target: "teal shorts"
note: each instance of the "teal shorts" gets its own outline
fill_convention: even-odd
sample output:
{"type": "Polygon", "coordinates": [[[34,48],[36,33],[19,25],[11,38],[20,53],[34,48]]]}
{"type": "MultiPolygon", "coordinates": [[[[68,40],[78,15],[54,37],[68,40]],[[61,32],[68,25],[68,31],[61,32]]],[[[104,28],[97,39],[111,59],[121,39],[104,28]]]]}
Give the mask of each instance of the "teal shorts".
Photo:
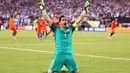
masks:
{"type": "Polygon", "coordinates": [[[73,72],[71,71],[78,70],[78,66],[77,65],[74,57],[73,54],[64,54],[66,55],[61,54],[63,55],[59,54],[58,55],[54,55],[52,62],[49,68],[49,70],[56,71],[56,72],[60,72],[62,67],[64,66],[62,65],[65,65],[69,71],[71,73],[73,72]]]}

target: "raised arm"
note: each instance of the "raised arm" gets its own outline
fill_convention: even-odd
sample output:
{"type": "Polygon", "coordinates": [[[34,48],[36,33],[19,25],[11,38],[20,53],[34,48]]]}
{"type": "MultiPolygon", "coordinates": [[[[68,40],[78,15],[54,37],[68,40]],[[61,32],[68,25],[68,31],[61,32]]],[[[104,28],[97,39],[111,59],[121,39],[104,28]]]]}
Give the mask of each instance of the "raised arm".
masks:
{"type": "Polygon", "coordinates": [[[48,24],[49,28],[50,26],[51,28],[52,22],[49,16],[46,12],[45,5],[44,4],[44,0],[43,0],[37,4],[39,5],[39,6],[42,11],[43,14],[45,19],[48,24]]]}
{"type": "Polygon", "coordinates": [[[85,7],[82,13],[81,14],[78,18],[73,25],[75,28],[79,26],[79,24],[84,18],[87,12],[90,5],[90,4],[87,0],[85,3],[85,7]]]}

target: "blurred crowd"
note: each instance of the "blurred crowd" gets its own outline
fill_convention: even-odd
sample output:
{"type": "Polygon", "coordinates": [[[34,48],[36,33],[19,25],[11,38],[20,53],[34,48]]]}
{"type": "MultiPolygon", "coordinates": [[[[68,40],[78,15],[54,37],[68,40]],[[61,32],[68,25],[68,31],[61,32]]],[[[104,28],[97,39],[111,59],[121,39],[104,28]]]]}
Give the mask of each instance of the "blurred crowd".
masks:
{"type": "MultiPolygon", "coordinates": [[[[127,16],[125,17],[130,17],[130,1],[126,0],[116,0],[118,1],[114,0],[91,0],[91,7],[89,9],[88,16],[87,14],[88,18],[92,19],[91,18],[107,17],[117,17],[121,16],[122,17],[127,16]]],[[[56,15],[60,15],[64,14],[69,16],[68,17],[72,18],[73,16],[77,16],[76,17],[80,15],[84,7],[84,4],[86,0],[58,0],[60,1],[54,0],[47,0],[47,3],[46,4],[48,12],[50,12],[50,14],[54,15],[58,16],[56,15]]]]}
{"type": "MultiPolygon", "coordinates": [[[[31,24],[32,21],[34,21],[35,17],[42,14],[37,4],[37,3],[41,1],[42,0],[0,0],[0,17],[6,19],[4,20],[8,20],[9,16],[13,14],[14,15],[16,15],[16,21],[17,21],[23,25],[26,25],[31,24]]],[[[97,20],[101,17],[130,17],[130,1],[128,0],[90,0],[91,2],[91,6],[87,14],[88,19],[92,19],[97,20]]],[[[47,13],[52,17],[58,17],[64,14],[69,20],[73,20],[78,17],[81,13],[84,7],[84,4],[86,0],[44,0],[45,2],[47,13]]]]}

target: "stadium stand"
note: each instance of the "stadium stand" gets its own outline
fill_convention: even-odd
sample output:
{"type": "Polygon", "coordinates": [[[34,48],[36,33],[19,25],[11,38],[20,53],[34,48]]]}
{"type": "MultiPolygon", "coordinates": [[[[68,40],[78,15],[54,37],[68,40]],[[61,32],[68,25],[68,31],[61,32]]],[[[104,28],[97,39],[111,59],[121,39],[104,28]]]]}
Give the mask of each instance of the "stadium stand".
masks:
{"type": "MultiPolygon", "coordinates": [[[[0,0],[0,17],[4,18],[5,20],[9,20],[8,19],[11,14],[15,14],[16,16],[16,18],[19,22],[19,26],[21,22],[22,24],[23,25],[30,25],[33,20],[34,20],[37,15],[41,15],[42,14],[37,4],[40,0],[0,0]]],[[[105,17],[130,17],[130,1],[128,0],[91,0],[91,8],[90,6],[89,11],[87,17],[90,20],[99,20],[105,17]]],[[[67,16],[70,21],[76,18],[81,12],[84,5],[84,2],[87,0],[75,0],[45,0],[46,8],[48,12],[49,15],[53,17],[59,17],[59,16],[64,14],[67,15],[67,16]]]]}

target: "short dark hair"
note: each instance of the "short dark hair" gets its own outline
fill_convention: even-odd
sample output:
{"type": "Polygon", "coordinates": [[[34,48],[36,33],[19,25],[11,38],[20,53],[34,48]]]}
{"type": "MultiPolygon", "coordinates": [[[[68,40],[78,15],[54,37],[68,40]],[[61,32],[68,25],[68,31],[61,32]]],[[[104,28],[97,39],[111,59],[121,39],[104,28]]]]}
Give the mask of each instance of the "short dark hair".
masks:
{"type": "Polygon", "coordinates": [[[36,16],[36,19],[40,18],[38,17],[40,16],[36,16]]]}
{"type": "Polygon", "coordinates": [[[59,22],[61,22],[61,19],[66,16],[63,15],[59,17],[59,22]]]}
{"type": "Polygon", "coordinates": [[[13,15],[10,16],[11,18],[15,16],[13,15]]]}

